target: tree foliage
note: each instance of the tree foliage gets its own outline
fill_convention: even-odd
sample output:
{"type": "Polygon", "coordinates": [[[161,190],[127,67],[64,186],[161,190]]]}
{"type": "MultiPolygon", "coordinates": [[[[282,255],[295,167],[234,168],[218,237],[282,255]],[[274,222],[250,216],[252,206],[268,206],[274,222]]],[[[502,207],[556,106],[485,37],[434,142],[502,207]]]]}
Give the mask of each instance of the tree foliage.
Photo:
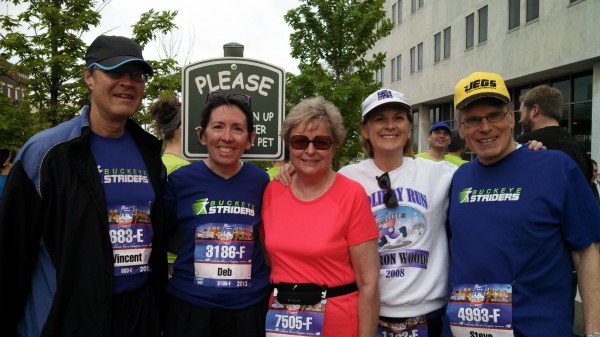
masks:
{"type": "Polygon", "coordinates": [[[290,38],[292,50],[291,55],[300,60],[298,75],[287,74],[286,87],[286,100],[288,109],[304,98],[322,96],[336,105],[342,113],[347,134],[346,141],[336,153],[333,164],[336,168],[362,155],[359,137],[360,108],[362,100],[381,85],[374,80],[373,73],[384,66],[385,54],[381,53],[367,54],[376,41],[389,34],[393,26],[390,20],[385,18],[383,7],[385,0],[301,0],[301,5],[285,14],[285,19],[294,31],[290,38]]]}
{"type": "MultiPolygon", "coordinates": [[[[92,28],[99,25],[101,20],[100,9],[109,2],[103,1],[99,8],[95,8],[97,1],[83,0],[1,0],[24,6],[24,10],[16,16],[0,15],[0,49],[11,57],[16,57],[19,61],[10,69],[0,70],[0,75],[16,72],[27,76],[25,83],[26,100],[15,107],[0,100],[0,121],[3,131],[10,135],[24,135],[25,140],[35,132],[73,118],[82,106],[89,101],[89,94],[83,80],[84,56],[87,46],[81,38],[92,28]],[[21,122],[29,124],[29,128],[33,132],[23,132],[21,122]],[[11,121],[5,125],[2,121],[11,121]]],[[[157,12],[151,10],[142,14],[139,21],[132,27],[132,38],[143,47],[153,40],[160,34],[165,34],[175,28],[173,19],[177,15],[176,11],[157,12]]],[[[178,78],[180,69],[173,59],[150,61],[156,71],[148,86],[151,99],[169,93],[180,91],[180,84],[178,78]]],[[[143,113],[139,118],[145,120],[143,113]]]]}

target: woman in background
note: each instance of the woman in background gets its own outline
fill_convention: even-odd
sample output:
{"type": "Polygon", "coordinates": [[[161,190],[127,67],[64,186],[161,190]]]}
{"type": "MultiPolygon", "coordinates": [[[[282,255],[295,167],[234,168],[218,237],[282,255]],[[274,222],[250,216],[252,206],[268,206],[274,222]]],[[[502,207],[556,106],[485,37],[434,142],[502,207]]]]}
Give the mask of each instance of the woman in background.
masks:
{"type": "MultiPolygon", "coordinates": [[[[175,97],[170,98],[162,98],[153,103],[150,109],[150,114],[155,121],[164,142],[164,150],[161,158],[166,168],[168,175],[183,166],[189,165],[190,162],[182,158],[181,121],[181,104],[175,97]]],[[[168,262],[169,278],[172,274],[173,264],[177,256],[176,253],[179,249],[179,243],[174,240],[169,240],[167,254],[168,262]]]]}

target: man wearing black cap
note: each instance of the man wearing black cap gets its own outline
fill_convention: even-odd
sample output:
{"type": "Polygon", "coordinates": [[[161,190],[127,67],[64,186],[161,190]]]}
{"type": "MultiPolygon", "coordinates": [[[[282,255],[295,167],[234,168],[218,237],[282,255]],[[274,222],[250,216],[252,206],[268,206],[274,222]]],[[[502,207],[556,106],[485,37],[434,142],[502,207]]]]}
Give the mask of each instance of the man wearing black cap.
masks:
{"type": "Polygon", "coordinates": [[[448,225],[450,260],[448,302],[443,336],[534,336],[557,337],[571,336],[573,328],[571,282],[571,271],[574,266],[579,276],[578,283],[583,304],[585,336],[600,337],[600,251],[597,243],[600,239],[600,207],[593,197],[589,184],[573,160],[560,151],[531,151],[515,142],[512,133],[515,121],[513,105],[503,80],[498,74],[477,72],[459,81],[455,88],[454,104],[459,113],[459,132],[469,148],[478,158],[461,166],[453,177],[449,196],[448,225]]]}
{"type": "Polygon", "coordinates": [[[140,46],[132,40],[117,36],[99,36],[88,48],[85,57],[84,79],[90,93],[90,104],[83,107],[78,117],[35,135],[23,147],[15,160],[13,170],[7,182],[5,197],[0,212],[0,268],[5,275],[0,278],[0,306],[4,309],[0,319],[0,331],[7,336],[120,336],[148,337],[161,336],[160,302],[167,273],[160,209],[160,186],[166,175],[160,159],[161,143],[130,119],[141,105],[146,79],[153,74],[152,66],[144,60],[140,46]]]}

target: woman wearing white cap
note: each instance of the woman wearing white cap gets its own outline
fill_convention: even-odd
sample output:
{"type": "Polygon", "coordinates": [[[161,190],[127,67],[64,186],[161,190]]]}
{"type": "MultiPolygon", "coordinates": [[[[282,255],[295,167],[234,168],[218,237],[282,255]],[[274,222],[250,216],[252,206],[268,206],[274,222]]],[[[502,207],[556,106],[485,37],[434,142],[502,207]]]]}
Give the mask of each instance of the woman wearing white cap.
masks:
{"type": "MultiPolygon", "coordinates": [[[[386,89],[381,89],[368,96],[362,105],[361,141],[369,156],[367,160],[343,168],[338,172],[362,184],[369,197],[371,208],[379,229],[378,245],[380,258],[380,270],[379,283],[381,300],[380,321],[377,336],[396,335],[405,331],[410,336],[441,336],[441,321],[445,301],[448,265],[448,249],[445,225],[449,186],[453,174],[457,167],[447,162],[436,162],[414,157],[411,132],[413,118],[410,106],[402,93],[386,89]]],[[[286,180],[280,175],[280,180],[286,180]]]]}

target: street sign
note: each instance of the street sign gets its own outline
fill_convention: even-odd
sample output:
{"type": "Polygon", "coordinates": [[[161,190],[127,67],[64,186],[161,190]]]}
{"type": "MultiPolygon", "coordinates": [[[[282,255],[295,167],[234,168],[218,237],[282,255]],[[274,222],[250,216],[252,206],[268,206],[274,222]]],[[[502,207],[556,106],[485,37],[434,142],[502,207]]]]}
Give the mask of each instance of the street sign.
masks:
{"type": "Polygon", "coordinates": [[[220,91],[250,95],[254,119],[254,129],[257,134],[251,149],[245,152],[242,158],[249,160],[281,160],[284,156],[284,145],[279,136],[284,115],[284,96],[285,74],[284,70],[276,66],[257,60],[239,57],[225,57],[201,61],[185,66],[182,71],[183,103],[182,129],[183,147],[183,154],[187,159],[196,160],[208,157],[206,146],[200,144],[195,128],[200,125],[201,114],[205,106],[208,92],[213,91],[220,91]]]}

